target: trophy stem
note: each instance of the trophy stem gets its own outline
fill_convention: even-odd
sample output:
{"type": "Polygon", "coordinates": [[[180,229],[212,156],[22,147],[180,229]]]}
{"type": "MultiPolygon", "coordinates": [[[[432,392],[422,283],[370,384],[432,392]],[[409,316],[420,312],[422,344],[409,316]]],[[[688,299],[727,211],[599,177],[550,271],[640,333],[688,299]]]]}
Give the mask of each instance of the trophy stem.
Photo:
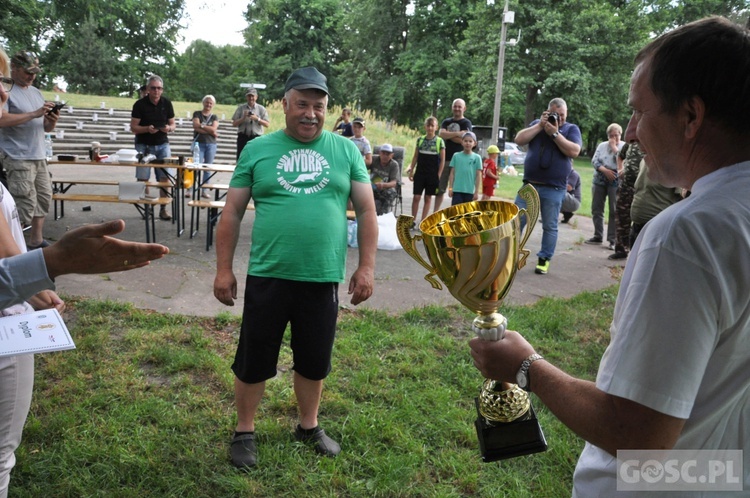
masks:
{"type": "MultiPolygon", "coordinates": [[[[547,443],[532,406],[528,393],[515,384],[485,379],[479,395],[475,400],[478,417],[475,422],[483,461],[490,462],[547,450],[547,443]]],[[[507,326],[507,319],[499,313],[491,313],[477,316],[472,323],[472,330],[483,340],[502,340],[507,326]]]]}

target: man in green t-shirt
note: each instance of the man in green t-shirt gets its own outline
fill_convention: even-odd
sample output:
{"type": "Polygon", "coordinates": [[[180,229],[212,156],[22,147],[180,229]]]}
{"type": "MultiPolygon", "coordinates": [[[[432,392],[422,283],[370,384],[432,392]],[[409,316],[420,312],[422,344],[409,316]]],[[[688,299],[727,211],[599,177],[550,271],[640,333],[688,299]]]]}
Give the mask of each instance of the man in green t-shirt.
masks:
{"type": "Polygon", "coordinates": [[[344,280],[347,245],[346,203],[351,200],[357,217],[359,257],[358,267],[351,278],[348,290],[354,305],[367,300],[372,293],[378,230],[370,178],[359,150],[349,139],[324,130],[328,96],[326,77],[310,66],[294,71],[286,81],[283,103],[286,128],[258,138],[247,144],[241,155],[228,190],[226,205],[217,228],[217,272],[214,284],[214,295],[220,302],[232,306],[237,296],[237,283],[232,266],[241,222],[252,195],[256,212],[251,236],[252,244],[246,282],[242,329],[233,368],[238,421],[229,451],[236,467],[254,467],[258,461],[255,440],[255,415],[263,395],[266,381],[276,375],[279,350],[287,324],[291,325],[295,393],[298,401],[300,420],[295,432],[296,439],[311,444],[320,455],[336,456],[341,447],[319,427],[317,417],[324,379],[330,371],[332,349],[338,310],[338,284],[344,280]]]}

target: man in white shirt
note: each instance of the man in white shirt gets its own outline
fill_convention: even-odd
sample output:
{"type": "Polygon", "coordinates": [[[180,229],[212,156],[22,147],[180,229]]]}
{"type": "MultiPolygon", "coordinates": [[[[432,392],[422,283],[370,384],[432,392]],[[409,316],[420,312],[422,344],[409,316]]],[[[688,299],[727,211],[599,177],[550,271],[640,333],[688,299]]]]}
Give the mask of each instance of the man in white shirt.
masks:
{"type": "MultiPolygon", "coordinates": [[[[750,87],[742,75],[750,74],[750,31],[723,18],[711,17],[676,29],[651,42],[636,57],[629,98],[633,113],[624,139],[640,143],[651,179],[663,185],[691,190],[690,197],[664,210],[645,226],[632,250],[621,283],[611,327],[611,343],[604,354],[595,383],[571,377],[543,359],[523,363],[536,351],[519,333],[508,331],[503,340],[492,342],[473,339],[470,344],[476,367],[488,378],[526,384],[562,422],[587,441],[574,474],[574,497],[618,496],[618,450],[746,450],[750,450],[750,262],[750,154],[750,87]]],[[[743,467],[734,470],[745,492],[750,491],[750,459],[745,457],[743,467]]],[[[701,491],[681,492],[680,496],[710,496],[719,492],[708,483],[701,491]]]]}

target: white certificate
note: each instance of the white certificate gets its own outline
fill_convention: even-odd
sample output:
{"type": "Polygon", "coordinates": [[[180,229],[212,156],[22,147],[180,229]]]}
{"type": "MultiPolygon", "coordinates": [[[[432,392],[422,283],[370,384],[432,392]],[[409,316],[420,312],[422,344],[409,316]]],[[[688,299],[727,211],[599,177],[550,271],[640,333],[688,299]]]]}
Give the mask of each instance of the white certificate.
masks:
{"type": "Polygon", "coordinates": [[[75,345],[62,318],[56,309],[48,309],[31,313],[4,317],[0,317],[0,357],[71,349],[75,349],[75,345]]]}

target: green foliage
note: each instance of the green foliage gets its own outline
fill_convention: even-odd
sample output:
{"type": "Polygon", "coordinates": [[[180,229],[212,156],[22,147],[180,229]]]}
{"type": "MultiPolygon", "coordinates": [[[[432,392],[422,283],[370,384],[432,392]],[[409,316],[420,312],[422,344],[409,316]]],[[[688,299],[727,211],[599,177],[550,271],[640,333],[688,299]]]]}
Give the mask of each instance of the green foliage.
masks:
{"type": "MultiPolygon", "coordinates": [[[[240,321],[225,315],[212,319],[155,314],[115,302],[69,301],[66,319],[78,345],[75,351],[37,355],[34,398],[10,484],[10,496],[189,498],[244,496],[452,497],[471,496],[504,497],[569,497],[573,469],[583,443],[534,398],[533,402],[550,447],[547,452],[492,464],[481,463],[473,424],[476,414],[472,401],[482,381],[468,352],[471,314],[459,307],[424,307],[393,316],[379,311],[341,312],[331,374],[326,380],[320,420],[328,433],[340,441],[344,450],[336,459],[322,458],[291,438],[297,417],[289,347],[282,347],[278,376],[268,381],[258,416],[259,467],[249,472],[237,471],[229,463],[228,444],[235,421],[231,369],[240,321]]],[[[531,307],[502,307],[513,328],[521,331],[554,363],[574,375],[592,380],[608,338],[606,330],[612,312],[616,287],[600,292],[582,294],[570,300],[546,299],[531,307]]]]}
{"type": "Polygon", "coordinates": [[[74,29],[74,36],[68,40],[75,39],[77,43],[73,43],[66,47],[66,58],[60,62],[58,69],[61,74],[65,74],[69,92],[84,92],[102,95],[109,95],[118,91],[123,81],[127,79],[127,75],[123,71],[123,67],[103,62],[116,60],[118,55],[115,48],[108,39],[97,36],[98,24],[90,14],[87,19],[81,26],[74,29]]]}
{"type": "Polygon", "coordinates": [[[329,89],[333,95],[338,95],[343,83],[335,80],[331,67],[336,57],[341,15],[340,0],[254,0],[249,4],[246,15],[249,25],[245,33],[248,46],[252,54],[254,75],[268,86],[265,93],[275,99],[280,99],[283,94],[285,80],[294,69],[306,66],[314,66],[329,77],[329,89]]]}
{"type": "Polygon", "coordinates": [[[247,82],[248,77],[237,69],[247,66],[244,64],[248,50],[242,47],[231,46],[217,47],[208,42],[201,40],[197,40],[190,44],[184,53],[176,57],[174,65],[163,75],[170,88],[169,96],[173,99],[195,102],[201,102],[204,96],[211,94],[216,98],[217,103],[234,103],[244,101],[244,91],[239,85],[243,82],[247,82]]]}
{"type": "Polygon", "coordinates": [[[73,83],[73,90],[108,95],[116,95],[122,92],[130,93],[140,85],[148,72],[158,72],[171,62],[185,0],[121,0],[114,2],[107,0],[22,0],[9,9],[12,14],[6,23],[4,8],[0,8],[0,37],[6,37],[14,49],[27,48],[39,51],[43,47],[40,58],[45,70],[40,79],[41,85],[51,85],[52,80],[60,76],[73,83]]]}
{"type": "Polygon", "coordinates": [[[48,27],[50,22],[46,20],[49,6],[45,3],[35,0],[0,0],[0,41],[11,55],[16,51],[30,49],[39,50],[38,39],[39,33],[48,27]]]}
{"type": "MultiPolygon", "coordinates": [[[[169,80],[169,97],[197,102],[206,94],[214,94],[220,102],[242,102],[241,82],[257,82],[269,85],[260,100],[280,100],[287,75],[296,68],[312,64],[328,76],[332,106],[353,105],[358,113],[371,112],[381,120],[421,129],[424,118],[431,114],[443,119],[450,114],[451,101],[460,96],[467,101],[467,116],[478,126],[492,123],[504,0],[488,5],[486,0],[251,0],[245,15],[248,23],[244,47],[216,47],[208,41],[196,41],[180,56],[174,49],[185,0],[0,0],[0,40],[11,52],[24,47],[40,51],[45,72],[38,77],[40,86],[49,87],[56,76],[63,76],[73,91],[105,95],[132,94],[148,73],[157,73],[169,80]]],[[[542,113],[551,97],[564,97],[569,105],[569,120],[582,128],[585,149],[592,150],[604,138],[606,126],[614,121],[624,126],[628,120],[627,95],[634,54],[655,35],[708,15],[724,15],[744,25],[750,11],[747,0],[515,0],[508,2],[516,20],[507,26],[507,39],[521,37],[515,46],[506,45],[500,123],[513,135],[542,113]]]]}
{"type": "MultiPolygon", "coordinates": [[[[507,39],[516,38],[520,27],[522,36],[516,46],[506,45],[504,76],[500,124],[508,128],[511,136],[540,116],[551,98],[562,97],[569,103],[569,121],[578,124],[584,133],[584,148],[591,148],[601,141],[606,127],[611,122],[626,124],[629,114],[627,107],[627,92],[633,57],[638,48],[645,44],[649,31],[642,21],[634,3],[626,3],[620,8],[613,7],[609,2],[598,0],[552,2],[548,0],[532,0],[511,5],[510,10],[515,10],[515,23],[509,26],[507,39]]],[[[497,48],[500,42],[501,16],[493,16],[489,6],[479,4],[462,47],[468,50],[478,46],[481,39],[486,38],[489,46],[495,47],[492,52],[477,52],[483,70],[472,74],[474,84],[469,95],[467,105],[476,123],[489,123],[492,119],[494,98],[487,98],[487,89],[494,95],[497,61],[497,48]],[[491,19],[488,26],[483,19],[491,19]]]]}

